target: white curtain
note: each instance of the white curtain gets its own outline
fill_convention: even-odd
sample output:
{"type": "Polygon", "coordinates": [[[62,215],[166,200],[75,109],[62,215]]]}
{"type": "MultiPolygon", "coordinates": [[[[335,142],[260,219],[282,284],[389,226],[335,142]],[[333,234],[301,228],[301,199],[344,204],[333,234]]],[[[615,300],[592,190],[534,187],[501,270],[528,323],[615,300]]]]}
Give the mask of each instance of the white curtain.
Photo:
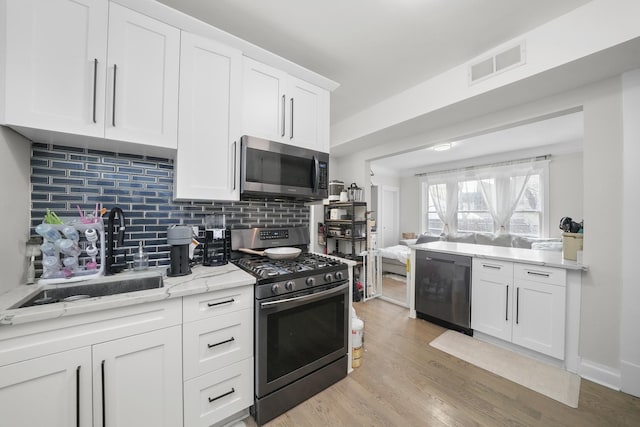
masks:
{"type": "Polygon", "coordinates": [[[491,169],[491,178],[487,178],[486,171],[482,170],[476,171],[476,178],[480,181],[482,193],[494,222],[496,226],[496,234],[508,232],[510,220],[523,194],[530,176],[534,170],[533,163],[529,165],[520,163],[519,164],[496,167],[491,169]]]}
{"type": "Polygon", "coordinates": [[[446,234],[455,231],[455,223],[458,204],[458,185],[457,180],[451,178],[443,182],[429,185],[429,196],[433,203],[439,218],[443,223],[443,233],[446,234]]]}

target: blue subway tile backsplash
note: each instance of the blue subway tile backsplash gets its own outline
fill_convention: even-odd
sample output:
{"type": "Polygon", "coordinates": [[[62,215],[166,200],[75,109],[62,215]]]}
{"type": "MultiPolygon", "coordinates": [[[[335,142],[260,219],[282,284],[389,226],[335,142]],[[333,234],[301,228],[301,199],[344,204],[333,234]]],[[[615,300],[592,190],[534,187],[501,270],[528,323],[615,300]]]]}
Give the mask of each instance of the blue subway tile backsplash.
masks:
{"type": "Polygon", "coordinates": [[[78,217],[78,206],[86,213],[93,212],[96,202],[108,210],[117,205],[125,212],[126,221],[125,244],[116,253],[128,261],[141,240],[150,257],[150,265],[167,265],[169,261],[169,247],[166,242],[167,228],[172,225],[198,225],[202,237],[205,216],[217,213],[224,213],[228,228],[298,226],[309,225],[309,209],[302,202],[226,201],[173,201],[173,160],[128,154],[119,154],[107,151],[38,143],[33,143],[31,162],[31,188],[32,194],[31,217],[32,235],[36,236],[34,229],[37,224],[41,223],[48,207],[61,217],[78,217]]]}

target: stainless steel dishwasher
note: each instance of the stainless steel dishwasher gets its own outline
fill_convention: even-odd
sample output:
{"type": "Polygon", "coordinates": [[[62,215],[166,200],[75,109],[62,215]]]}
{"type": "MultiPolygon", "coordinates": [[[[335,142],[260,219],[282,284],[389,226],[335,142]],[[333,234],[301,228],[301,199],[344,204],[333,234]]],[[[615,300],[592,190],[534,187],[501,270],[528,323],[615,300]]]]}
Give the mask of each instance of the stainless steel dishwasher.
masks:
{"type": "Polygon", "coordinates": [[[468,335],[474,335],[470,323],[471,297],[471,257],[431,251],[416,250],[415,295],[415,305],[417,317],[464,333],[468,335]]]}

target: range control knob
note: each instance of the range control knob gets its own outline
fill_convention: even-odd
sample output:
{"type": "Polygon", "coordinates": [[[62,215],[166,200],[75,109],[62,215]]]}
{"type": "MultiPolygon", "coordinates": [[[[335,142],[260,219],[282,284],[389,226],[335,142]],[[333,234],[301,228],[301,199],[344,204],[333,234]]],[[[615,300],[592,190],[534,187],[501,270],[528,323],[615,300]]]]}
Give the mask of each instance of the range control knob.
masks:
{"type": "Polygon", "coordinates": [[[331,282],[333,279],[333,275],[330,273],[326,273],[324,276],[325,281],[327,282],[331,282]]]}
{"type": "Polygon", "coordinates": [[[273,294],[279,294],[280,290],[280,285],[278,284],[274,284],[273,286],[272,284],[271,290],[273,294]]]}
{"type": "Polygon", "coordinates": [[[343,278],[343,273],[341,272],[336,272],[335,275],[336,280],[342,280],[343,278]]]}
{"type": "Polygon", "coordinates": [[[287,281],[285,284],[285,289],[289,291],[292,291],[294,289],[295,285],[294,281],[287,281]]]}
{"type": "Polygon", "coordinates": [[[307,286],[314,286],[315,284],[315,278],[311,277],[308,277],[305,282],[307,286]]]}

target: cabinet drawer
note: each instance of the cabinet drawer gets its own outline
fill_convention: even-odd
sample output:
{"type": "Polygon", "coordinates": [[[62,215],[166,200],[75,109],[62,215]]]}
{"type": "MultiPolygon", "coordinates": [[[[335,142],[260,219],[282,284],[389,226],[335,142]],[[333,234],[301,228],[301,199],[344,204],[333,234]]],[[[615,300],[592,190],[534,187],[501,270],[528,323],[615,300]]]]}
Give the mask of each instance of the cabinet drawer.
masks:
{"type": "Polygon", "coordinates": [[[243,286],[189,296],[183,298],[183,321],[188,322],[211,317],[253,307],[253,285],[243,286]]]}
{"type": "Polygon", "coordinates": [[[491,282],[506,283],[511,283],[513,276],[513,263],[499,260],[477,258],[473,258],[472,265],[472,277],[473,279],[477,278],[491,282]]]}
{"type": "Polygon", "coordinates": [[[564,269],[551,267],[522,264],[515,264],[514,269],[514,278],[516,282],[522,280],[537,282],[562,286],[566,286],[566,270],[564,269]]]}
{"type": "Polygon", "coordinates": [[[183,346],[184,376],[186,380],[239,361],[252,356],[253,352],[253,312],[251,308],[198,321],[183,324],[183,346]]]}
{"type": "Polygon", "coordinates": [[[184,382],[184,427],[203,427],[212,425],[228,417],[253,405],[254,396],[253,387],[253,358],[251,357],[235,364],[184,382]]]}

